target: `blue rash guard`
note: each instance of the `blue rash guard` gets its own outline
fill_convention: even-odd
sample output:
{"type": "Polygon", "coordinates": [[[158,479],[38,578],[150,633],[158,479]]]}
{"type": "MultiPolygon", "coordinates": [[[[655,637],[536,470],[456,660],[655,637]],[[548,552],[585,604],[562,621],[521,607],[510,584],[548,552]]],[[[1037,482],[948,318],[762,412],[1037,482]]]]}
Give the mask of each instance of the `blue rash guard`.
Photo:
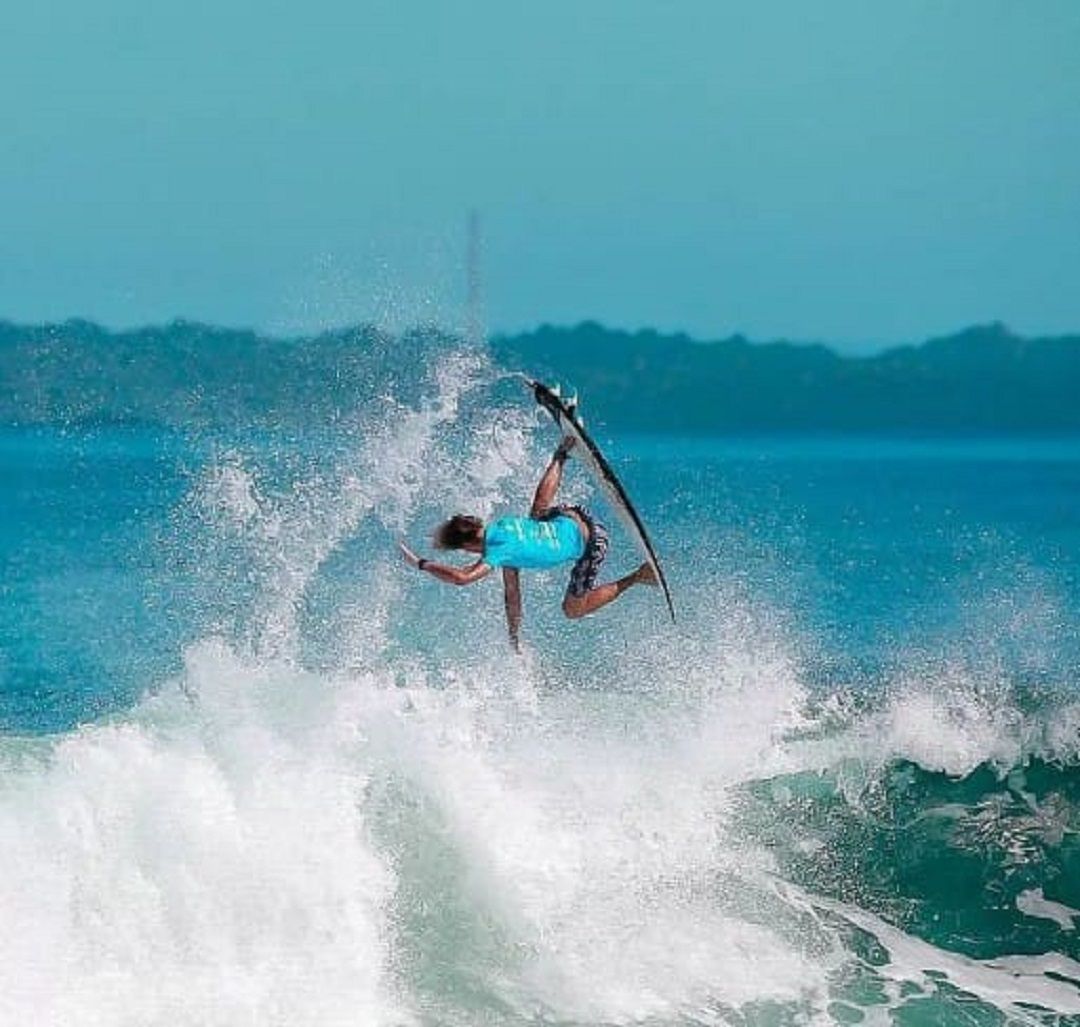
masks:
{"type": "Polygon", "coordinates": [[[541,520],[525,517],[503,517],[492,522],[485,530],[483,561],[493,567],[508,567],[522,569],[543,569],[578,560],[584,554],[585,542],[577,521],[563,513],[550,518],[541,520]]]}

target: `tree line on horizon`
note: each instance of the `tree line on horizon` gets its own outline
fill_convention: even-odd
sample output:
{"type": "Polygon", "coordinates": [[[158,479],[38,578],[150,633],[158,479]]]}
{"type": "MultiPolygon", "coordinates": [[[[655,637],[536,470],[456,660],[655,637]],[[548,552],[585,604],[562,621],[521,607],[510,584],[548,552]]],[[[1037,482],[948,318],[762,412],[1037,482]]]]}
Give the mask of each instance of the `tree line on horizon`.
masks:
{"type": "MultiPolygon", "coordinates": [[[[868,356],[841,355],[824,344],[756,343],[737,336],[709,343],[649,330],[626,332],[585,321],[573,327],[542,326],[531,332],[495,336],[489,342],[496,364],[575,387],[585,397],[591,421],[614,429],[705,434],[836,432],[927,434],[1080,434],[1080,335],[1028,339],[996,323],[868,356]]],[[[388,361],[406,370],[425,365],[434,348],[461,345],[461,339],[437,328],[419,328],[393,336],[367,324],[288,340],[184,321],[116,333],[84,320],[27,327],[0,321],[0,424],[165,424],[180,427],[255,423],[296,424],[348,415],[388,361]]]]}
{"type": "Polygon", "coordinates": [[[843,355],[826,345],[783,342],[757,343],[738,335],[709,344],[647,330],[628,334],[589,321],[572,328],[542,326],[535,331],[492,340],[500,361],[561,377],[587,396],[592,415],[614,426],[699,433],[776,432],[995,433],[1075,433],[1080,431],[1080,335],[1030,339],[1019,336],[1000,323],[978,326],[916,345],[897,346],[868,356],[843,355]]]}

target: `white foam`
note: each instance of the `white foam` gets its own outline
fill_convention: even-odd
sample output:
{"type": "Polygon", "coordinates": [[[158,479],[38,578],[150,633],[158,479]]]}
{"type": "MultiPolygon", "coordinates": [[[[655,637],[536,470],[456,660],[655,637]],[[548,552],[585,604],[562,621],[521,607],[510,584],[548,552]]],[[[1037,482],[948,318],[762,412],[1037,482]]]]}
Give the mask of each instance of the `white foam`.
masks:
{"type": "Polygon", "coordinates": [[[1070,932],[1075,929],[1075,921],[1080,915],[1079,911],[1062,903],[1046,899],[1042,887],[1024,890],[1016,897],[1016,908],[1027,916],[1049,920],[1055,923],[1064,931],[1070,932]]]}
{"type": "Polygon", "coordinates": [[[891,754],[911,760],[926,769],[942,771],[953,776],[964,776],[983,763],[992,763],[1006,769],[1016,765],[1022,753],[1017,711],[1008,706],[996,706],[961,688],[951,688],[946,680],[933,692],[919,690],[904,692],[890,704],[883,726],[891,754]]]}
{"type": "Polygon", "coordinates": [[[563,694],[492,690],[483,683],[498,665],[475,667],[478,676],[442,692],[410,691],[408,716],[372,731],[387,760],[410,781],[419,802],[436,811],[442,834],[462,859],[470,906],[504,938],[505,961],[488,973],[493,985],[522,1015],[625,1024],[708,1006],[736,1007],[762,998],[822,1008],[829,971],[844,957],[838,946],[818,935],[811,944],[774,902],[765,917],[751,892],[736,879],[721,887],[717,867],[756,865],[768,858],[724,837],[725,786],[743,778],[737,768],[741,761],[756,768],[791,714],[789,683],[777,682],[781,697],[746,696],[754,655],[748,650],[740,658],[727,654],[739,678],[733,690],[713,679],[707,704],[713,715],[703,718],[700,694],[692,708],[658,710],[651,697],[563,694]]]}
{"type": "Polygon", "coordinates": [[[870,913],[847,904],[803,893],[786,883],[777,888],[790,901],[830,912],[871,934],[888,953],[889,962],[874,968],[875,973],[899,983],[906,982],[916,985],[920,992],[933,992],[937,987],[937,978],[944,978],[961,991],[973,995],[1006,1014],[1017,1022],[1035,1024],[1044,1022],[1030,1012],[1032,1005],[1063,1015],[1080,1015],[1080,986],[1049,975],[1054,973],[1080,983],[1080,964],[1056,953],[1041,957],[1008,956],[982,961],[946,951],[903,932],[870,913]]]}
{"type": "Polygon", "coordinates": [[[335,734],[332,718],[322,726],[316,714],[295,721],[279,710],[272,718],[260,715],[259,695],[309,686],[292,671],[244,668],[219,644],[191,653],[187,690],[208,695],[207,707],[192,707],[175,693],[126,722],[88,727],[59,740],[37,766],[23,770],[0,795],[0,842],[4,863],[0,889],[0,1022],[60,1025],[290,1023],[404,1023],[407,1010],[396,997],[385,922],[395,883],[385,861],[368,842],[360,802],[367,781],[335,734]],[[239,701],[230,716],[222,709],[229,695],[239,701]]]}
{"type": "Polygon", "coordinates": [[[1032,758],[1071,763],[1078,757],[1080,703],[1063,703],[1037,714],[1025,714],[1016,705],[1011,691],[1003,686],[989,687],[964,666],[939,667],[934,675],[905,678],[893,685],[884,704],[877,710],[838,711],[834,706],[819,712],[822,728],[781,747],[790,770],[836,771],[838,782],[852,801],[886,767],[898,759],[912,762],[927,770],[961,778],[986,765],[1003,777],[1032,758]]]}

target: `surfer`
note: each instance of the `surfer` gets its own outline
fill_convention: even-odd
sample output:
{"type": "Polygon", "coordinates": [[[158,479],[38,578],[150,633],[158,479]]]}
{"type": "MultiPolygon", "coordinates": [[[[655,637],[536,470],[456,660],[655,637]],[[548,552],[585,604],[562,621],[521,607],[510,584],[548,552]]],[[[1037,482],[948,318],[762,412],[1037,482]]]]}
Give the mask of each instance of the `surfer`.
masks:
{"type": "Polygon", "coordinates": [[[440,563],[418,556],[404,541],[399,544],[406,563],[448,584],[469,585],[486,578],[496,567],[502,570],[505,606],[511,642],[517,652],[522,611],[519,572],[524,569],[544,569],[573,562],[570,578],[561,608],[567,617],[576,619],[599,610],[635,584],[657,585],[656,576],[647,562],[622,578],[602,584],[595,583],[609,546],[608,530],[583,506],[555,505],[564,465],[575,442],[569,435],[560,442],[537,487],[529,515],[501,517],[486,525],[480,518],[459,513],[438,526],[432,538],[436,549],[461,550],[479,555],[475,563],[462,567],[440,563]]]}

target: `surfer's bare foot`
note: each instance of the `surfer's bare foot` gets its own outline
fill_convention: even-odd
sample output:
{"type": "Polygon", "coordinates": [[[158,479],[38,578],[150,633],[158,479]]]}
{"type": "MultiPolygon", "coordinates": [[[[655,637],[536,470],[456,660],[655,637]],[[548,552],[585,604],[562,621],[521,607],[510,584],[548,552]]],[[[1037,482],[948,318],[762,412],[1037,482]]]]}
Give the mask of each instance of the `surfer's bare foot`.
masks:
{"type": "Polygon", "coordinates": [[[647,563],[643,563],[634,573],[634,579],[635,583],[655,587],[659,584],[657,576],[651,566],[647,563]]]}

